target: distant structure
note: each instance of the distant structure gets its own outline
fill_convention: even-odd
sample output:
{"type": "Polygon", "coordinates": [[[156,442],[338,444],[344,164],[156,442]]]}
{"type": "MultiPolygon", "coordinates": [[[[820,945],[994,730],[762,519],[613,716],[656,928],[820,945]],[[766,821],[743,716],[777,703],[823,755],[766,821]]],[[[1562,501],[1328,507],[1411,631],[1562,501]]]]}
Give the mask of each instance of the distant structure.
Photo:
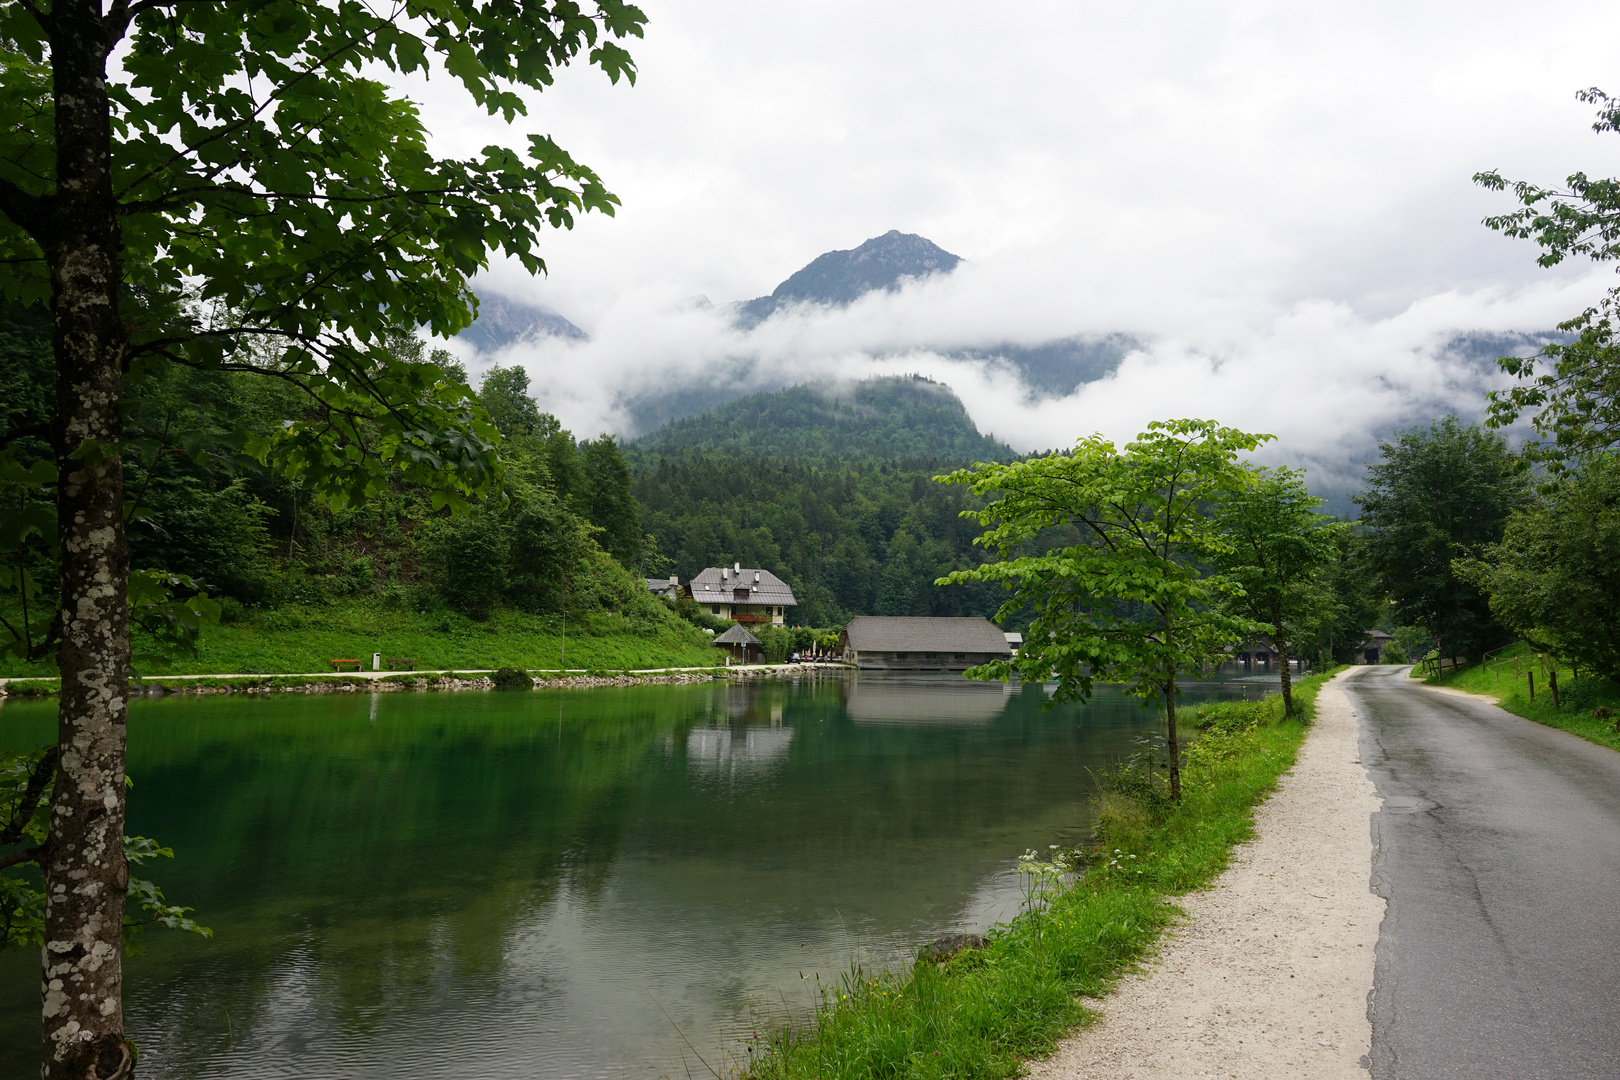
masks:
{"type": "Polygon", "coordinates": [[[762,657],[762,646],[760,640],[737,623],[713,639],[713,644],[726,649],[733,659],[740,663],[759,663],[762,657]]]}
{"type": "Polygon", "coordinates": [[[860,616],[851,620],[840,635],[840,651],[844,660],[864,669],[943,671],[959,672],[988,661],[1010,657],[1012,648],[1002,631],[985,619],[968,617],[904,617],[860,616]]]}
{"type": "MultiPolygon", "coordinates": [[[[1267,636],[1262,636],[1237,646],[1222,663],[1236,663],[1241,665],[1244,671],[1253,671],[1258,667],[1269,673],[1280,659],[1281,653],[1275,643],[1267,636]]],[[[1303,657],[1297,655],[1289,657],[1289,667],[1302,673],[1306,670],[1307,660],[1303,657]]]]}
{"type": "Polygon", "coordinates": [[[1367,632],[1366,638],[1360,647],[1366,664],[1379,664],[1385,647],[1393,640],[1393,635],[1380,630],[1375,629],[1367,632]]]}
{"type": "Polygon", "coordinates": [[[679,578],[672,574],[668,579],[656,578],[645,578],[644,580],[647,588],[652,594],[661,598],[673,600],[679,598],[680,594],[679,578]]]}
{"type": "Polygon", "coordinates": [[[797,604],[790,586],[770,572],[756,568],[744,568],[735,562],[732,568],[707,568],[687,583],[687,594],[708,614],[746,624],[784,625],[786,609],[797,604]]]}

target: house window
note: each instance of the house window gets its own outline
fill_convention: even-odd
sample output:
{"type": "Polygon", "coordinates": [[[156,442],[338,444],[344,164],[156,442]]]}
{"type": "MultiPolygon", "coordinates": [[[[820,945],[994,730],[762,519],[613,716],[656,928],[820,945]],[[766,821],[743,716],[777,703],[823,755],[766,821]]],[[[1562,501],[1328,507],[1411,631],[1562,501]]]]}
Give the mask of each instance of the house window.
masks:
{"type": "Polygon", "coordinates": [[[720,605],[715,605],[711,607],[712,614],[719,616],[720,612],[720,605]]]}

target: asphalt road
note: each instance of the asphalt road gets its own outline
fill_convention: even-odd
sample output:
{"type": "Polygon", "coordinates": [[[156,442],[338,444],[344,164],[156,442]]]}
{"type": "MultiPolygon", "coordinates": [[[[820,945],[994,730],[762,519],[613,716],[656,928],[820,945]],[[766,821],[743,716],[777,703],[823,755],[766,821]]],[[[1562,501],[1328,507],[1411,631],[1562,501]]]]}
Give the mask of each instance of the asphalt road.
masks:
{"type": "Polygon", "coordinates": [[[1371,667],[1352,671],[1345,686],[1361,723],[1361,756],[1386,803],[1374,817],[1373,888],[1389,902],[1376,951],[1371,1068],[1373,1080],[1617,1080],[1620,1076],[1620,753],[1519,718],[1477,699],[1427,689],[1406,678],[1405,668],[1371,667]]]}

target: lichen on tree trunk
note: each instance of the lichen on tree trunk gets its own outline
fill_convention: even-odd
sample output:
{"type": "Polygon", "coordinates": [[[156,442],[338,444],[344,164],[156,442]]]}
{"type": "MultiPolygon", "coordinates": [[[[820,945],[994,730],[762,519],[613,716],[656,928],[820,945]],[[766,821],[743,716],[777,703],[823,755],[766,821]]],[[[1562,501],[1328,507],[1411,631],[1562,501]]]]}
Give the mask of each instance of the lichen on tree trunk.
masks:
{"type": "Polygon", "coordinates": [[[105,71],[110,42],[98,5],[69,1],[55,4],[50,17],[58,164],[56,195],[41,233],[50,273],[56,356],[59,575],[61,590],[59,763],[51,810],[50,834],[41,860],[47,897],[42,965],[43,1075],[47,1080],[122,1077],[132,1070],[123,1030],[120,946],[128,873],[123,845],[127,692],[129,673],[128,552],[123,519],[123,474],[119,455],[124,337],[118,306],[122,277],[120,228],[110,169],[111,130],[105,71]]]}

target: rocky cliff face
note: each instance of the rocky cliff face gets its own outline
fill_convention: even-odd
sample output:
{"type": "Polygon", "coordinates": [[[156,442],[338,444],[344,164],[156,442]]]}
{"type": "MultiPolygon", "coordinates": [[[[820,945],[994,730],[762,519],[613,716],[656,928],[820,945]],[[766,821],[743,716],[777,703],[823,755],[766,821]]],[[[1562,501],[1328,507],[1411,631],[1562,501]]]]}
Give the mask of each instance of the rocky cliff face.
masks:
{"type": "Polygon", "coordinates": [[[782,308],[795,303],[811,303],[842,307],[872,291],[897,289],[903,280],[951,272],[963,260],[921,236],[892,230],[853,249],[826,252],[782,282],[771,294],[738,304],[738,324],[745,326],[755,326],[782,308]]]}
{"type": "Polygon", "coordinates": [[[550,336],[581,340],[587,337],[584,331],[559,314],[546,308],[522,303],[497,296],[480,297],[478,317],[472,325],[458,336],[483,352],[491,352],[521,340],[550,336]]]}

